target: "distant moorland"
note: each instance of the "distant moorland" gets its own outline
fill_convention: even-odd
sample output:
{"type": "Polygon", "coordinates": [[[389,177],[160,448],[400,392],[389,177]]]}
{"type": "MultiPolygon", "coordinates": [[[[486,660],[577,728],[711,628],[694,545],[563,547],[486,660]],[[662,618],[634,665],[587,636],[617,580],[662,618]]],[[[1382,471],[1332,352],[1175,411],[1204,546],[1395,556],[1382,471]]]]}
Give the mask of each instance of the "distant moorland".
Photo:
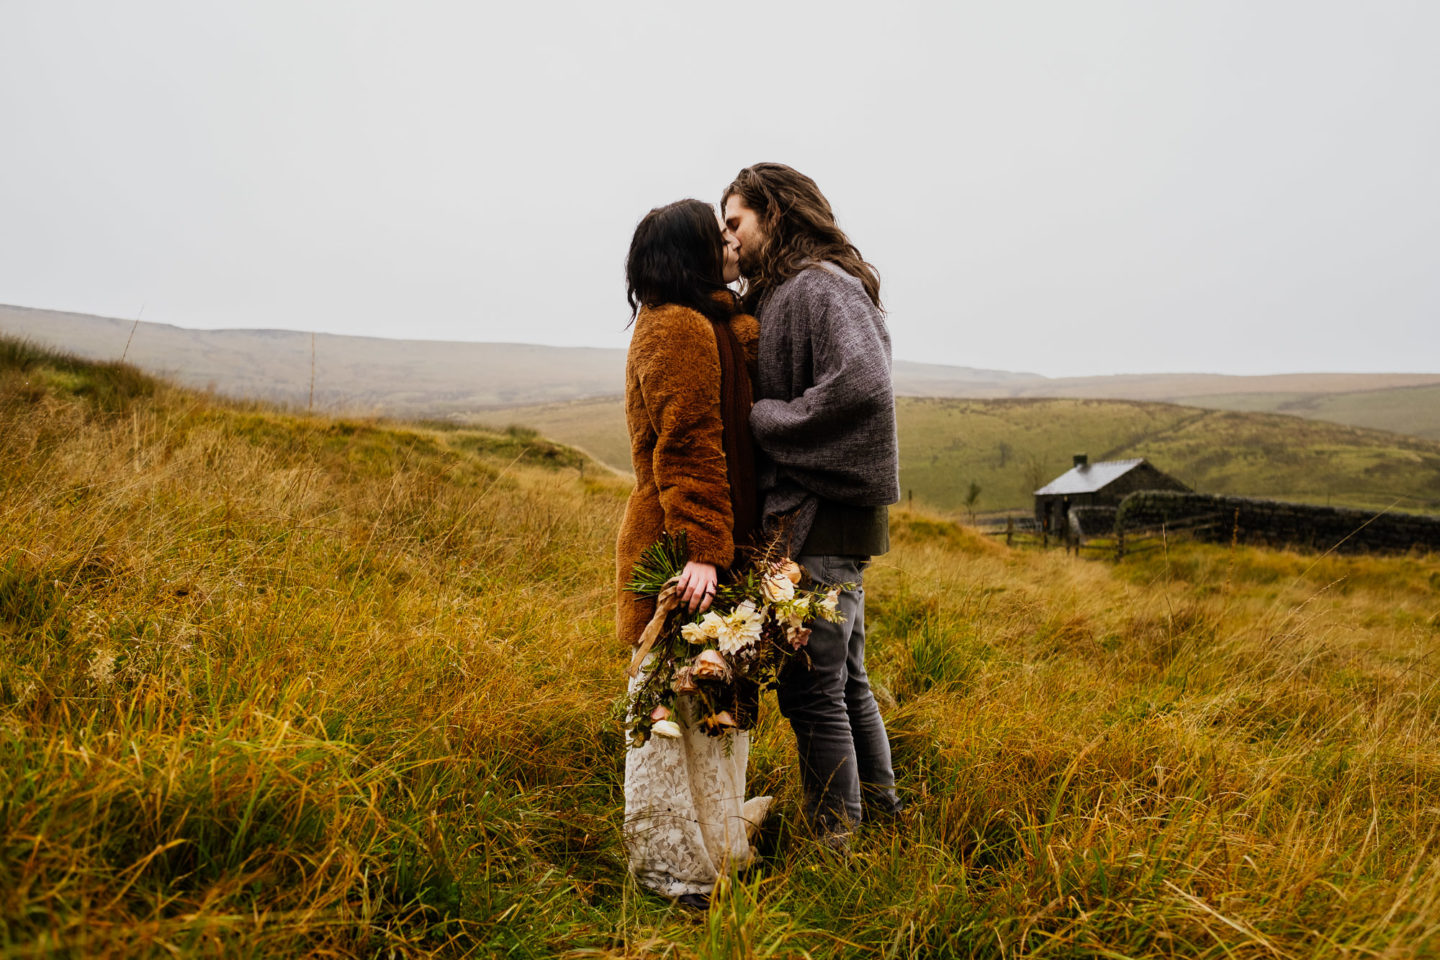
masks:
{"type": "MultiPolygon", "coordinates": [[[[616,395],[622,391],[624,351],[616,349],[566,348],[520,344],[397,340],[323,334],[312,335],[288,330],[190,330],[169,325],[0,305],[0,331],[99,361],[125,359],[148,372],[229,397],[264,400],[307,409],[313,401],[314,410],[354,415],[426,418],[462,417],[482,410],[616,395]]],[[[896,392],[901,396],[987,399],[1061,397],[1178,402],[1201,407],[1277,412],[1440,439],[1440,374],[1292,374],[1268,376],[1231,376],[1212,374],[1145,374],[1068,378],[897,360],[893,367],[896,392]]],[[[623,312],[616,315],[616,330],[624,324],[623,312]]]]}

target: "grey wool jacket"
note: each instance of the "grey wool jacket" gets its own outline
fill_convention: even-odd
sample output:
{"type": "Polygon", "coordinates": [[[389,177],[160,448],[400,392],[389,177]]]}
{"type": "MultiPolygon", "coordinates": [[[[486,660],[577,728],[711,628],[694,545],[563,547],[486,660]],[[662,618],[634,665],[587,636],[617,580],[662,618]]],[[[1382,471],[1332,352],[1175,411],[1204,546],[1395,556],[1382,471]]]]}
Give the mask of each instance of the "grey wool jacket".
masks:
{"type": "Polygon", "coordinates": [[[803,545],[824,502],[851,507],[882,507],[899,501],[898,448],[891,370],[891,341],[882,314],[867,295],[860,281],[829,262],[813,265],[779,285],[759,306],[759,359],[751,426],[762,457],[757,472],[767,532],[785,531],[793,551],[803,545]]]}

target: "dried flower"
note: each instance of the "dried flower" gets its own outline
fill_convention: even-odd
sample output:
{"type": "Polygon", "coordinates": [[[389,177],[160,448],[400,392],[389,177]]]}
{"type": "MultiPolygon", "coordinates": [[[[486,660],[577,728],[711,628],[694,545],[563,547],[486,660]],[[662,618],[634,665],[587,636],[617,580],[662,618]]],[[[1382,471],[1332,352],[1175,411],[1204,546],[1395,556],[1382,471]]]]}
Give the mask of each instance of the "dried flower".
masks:
{"type": "Polygon", "coordinates": [[[786,577],[793,585],[799,585],[803,574],[802,568],[794,561],[787,558],[780,561],[772,566],[775,572],[786,577]]]}
{"type": "Polygon", "coordinates": [[[784,574],[776,572],[765,575],[761,582],[761,591],[765,598],[772,603],[778,603],[793,600],[795,593],[795,584],[784,574]]]}
{"type": "Polygon", "coordinates": [[[698,688],[694,680],[692,667],[686,666],[676,668],[673,686],[673,690],[678,694],[686,694],[695,693],[698,688]]]}
{"type": "Polygon", "coordinates": [[[730,676],[730,667],[726,660],[716,651],[712,649],[705,649],[696,656],[690,671],[692,679],[707,679],[728,680],[730,676]]]}
{"type": "Polygon", "coordinates": [[[107,685],[114,680],[114,669],[117,659],[116,653],[108,649],[99,649],[94,655],[87,667],[86,675],[93,681],[100,685],[107,685]]]}
{"type": "Polygon", "coordinates": [[[704,718],[701,722],[711,731],[727,729],[733,729],[739,726],[728,711],[721,711],[704,718]]]}

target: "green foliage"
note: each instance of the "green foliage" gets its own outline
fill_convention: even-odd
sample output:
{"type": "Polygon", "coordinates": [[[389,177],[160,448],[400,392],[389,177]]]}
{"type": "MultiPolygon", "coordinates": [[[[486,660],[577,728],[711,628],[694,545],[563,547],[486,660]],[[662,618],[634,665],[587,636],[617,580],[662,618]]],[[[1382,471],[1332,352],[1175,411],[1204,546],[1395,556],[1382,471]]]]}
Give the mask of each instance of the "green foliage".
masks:
{"type": "Polygon", "coordinates": [[[641,554],[624,589],[643,596],[657,596],[667,583],[683,571],[688,553],[687,537],[682,530],[677,536],[667,532],[655,543],[646,548],[641,554]]]}

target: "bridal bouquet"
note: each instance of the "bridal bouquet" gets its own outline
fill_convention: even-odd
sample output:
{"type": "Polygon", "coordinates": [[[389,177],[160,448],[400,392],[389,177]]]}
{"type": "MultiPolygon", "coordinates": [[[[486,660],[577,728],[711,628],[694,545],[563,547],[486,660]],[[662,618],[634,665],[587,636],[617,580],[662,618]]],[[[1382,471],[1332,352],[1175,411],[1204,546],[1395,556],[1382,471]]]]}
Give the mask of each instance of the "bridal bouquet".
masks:
{"type": "Polygon", "coordinates": [[[630,676],[637,676],[643,665],[645,676],[629,700],[630,744],[640,746],[652,736],[680,737],[676,709],[677,696],[688,693],[693,701],[692,720],[711,736],[753,724],[753,704],[761,686],[774,685],[778,671],[793,657],[802,655],[810,635],[809,624],[817,618],[839,623],[838,594],[848,585],[815,585],[798,563],[778,556],[774,547],[761,552],[749,565],[732,571],[732,580],[719,584],[711,608],[703,614],[689,614],[673,587],[685,564],[685,537],[666,534],[638,559],[626,589],[637,594],[656,597],[656,614],[644,631],[630,665],[630,676]]]}

